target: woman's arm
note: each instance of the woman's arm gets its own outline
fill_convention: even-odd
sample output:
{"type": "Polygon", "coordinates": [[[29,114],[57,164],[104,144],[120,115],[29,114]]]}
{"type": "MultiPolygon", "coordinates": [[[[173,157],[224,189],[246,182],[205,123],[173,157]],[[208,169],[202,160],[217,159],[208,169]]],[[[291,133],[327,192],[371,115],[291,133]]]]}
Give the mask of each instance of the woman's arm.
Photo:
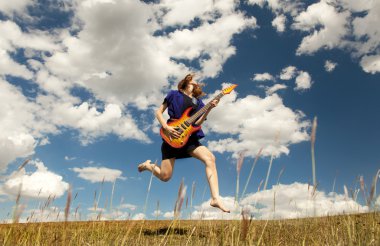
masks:
{"type": "Polygon", "coordinates": [[[162,126],[164,130],[168,131],[169,132],[171,136],[176,138],[180,137],[180,133],[172,127],[168,125],[167,124],[163,116],[163,112],[167,109],[167,104],[166,102],[162,104],[161,104],[159,108],[156,110],[155,115],[158,120],[162,126]]]}
{"type": "Polygon", "coordinates": [[[195,122],[195,125],[201,125],[207,117],[207,116],[211,110],[212,109],[217,106],[217,105],[219,101],[220,100],[213,100],[211,103],[211,107],[195,122]]]}
{"type": "Polygon", "coordinates": [[[166,102],[162,104],[161,105],[157,110],[156,109],[155,115],[159,122],[162,126],[165,130],[166,129],[168,125],[167,124],[163,116],[163,112],[167,109],[167,104],[166,102]]]}

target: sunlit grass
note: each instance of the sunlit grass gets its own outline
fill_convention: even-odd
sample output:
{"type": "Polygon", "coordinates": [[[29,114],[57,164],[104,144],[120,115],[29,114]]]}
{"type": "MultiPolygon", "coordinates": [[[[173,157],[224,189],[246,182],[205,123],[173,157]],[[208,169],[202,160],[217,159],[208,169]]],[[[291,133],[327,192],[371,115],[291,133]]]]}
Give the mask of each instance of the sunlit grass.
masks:
{"type": "Polygon", "coordinates": [[[245,245],[291,245],[380,245],[380,216],[378,212],[368,213],[369,214],[351,215],[344,215],[327,217],[285,220],[278,220],[260,221],[247,218],[240,220],[214,220],[210,221],[206,220],[201,221],[197,220],[135,221],[131,220],[123,221],[97,221],[81,222],[29,223],[0,224],[0,245],[39,245],[58,244],[81,245],[165,245],[245,245]],[[142,224],[144,225],[141,231],[142,224]]]}

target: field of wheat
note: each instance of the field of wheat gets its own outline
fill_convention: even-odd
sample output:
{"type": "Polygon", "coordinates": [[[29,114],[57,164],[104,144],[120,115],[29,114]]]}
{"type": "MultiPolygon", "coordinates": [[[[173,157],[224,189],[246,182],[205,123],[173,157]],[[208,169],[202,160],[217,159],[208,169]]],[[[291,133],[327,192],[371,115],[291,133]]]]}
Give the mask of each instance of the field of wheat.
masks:
{"type": "Polygon", "coordinates": [[[285,220],[274,220],[262,221],[245,218],[241,220],[226,221],[216,220],[164,220],[154,221],[146,220],[71,222],[27,223],[0,224],[0,245],[7,245],[380,245],[380,216],[378,212],[364,214],[332,216],[328,217],[285,220]]]}

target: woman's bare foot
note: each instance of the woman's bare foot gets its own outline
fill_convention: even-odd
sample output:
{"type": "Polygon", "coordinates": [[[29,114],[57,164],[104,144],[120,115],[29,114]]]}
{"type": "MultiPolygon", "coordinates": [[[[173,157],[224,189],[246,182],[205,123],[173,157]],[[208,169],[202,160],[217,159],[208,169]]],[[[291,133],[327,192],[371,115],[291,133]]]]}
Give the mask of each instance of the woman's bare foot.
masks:
{"type": "Polygon", "coordinates": [[[230,213],[230,210],[226,209],[223,205],[221,201],[218,199],[211,199],[210,205],[213,207],[215,207],[221,209],[223,212],[230,213]]]}
{"type": "Polygon", "coordinates": [[[152,160],[146,160],[146,161],[138,165],[138,171],[140,172],[144,171],[149,170],[148,165],[150,165],[151,161],[152,160]]]}

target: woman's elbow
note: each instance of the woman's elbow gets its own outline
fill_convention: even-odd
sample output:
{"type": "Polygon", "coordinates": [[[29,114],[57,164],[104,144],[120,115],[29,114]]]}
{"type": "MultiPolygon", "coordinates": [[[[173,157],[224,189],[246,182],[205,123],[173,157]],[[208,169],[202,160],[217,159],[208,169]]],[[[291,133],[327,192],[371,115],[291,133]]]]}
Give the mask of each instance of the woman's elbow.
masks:
{"type": "Polygon", "coordinates": [[[156,118],[160,116],[161,114],[162,116],[162,113],[160,109],[157,109],[155,112],[155,114],[156,118]]]}

